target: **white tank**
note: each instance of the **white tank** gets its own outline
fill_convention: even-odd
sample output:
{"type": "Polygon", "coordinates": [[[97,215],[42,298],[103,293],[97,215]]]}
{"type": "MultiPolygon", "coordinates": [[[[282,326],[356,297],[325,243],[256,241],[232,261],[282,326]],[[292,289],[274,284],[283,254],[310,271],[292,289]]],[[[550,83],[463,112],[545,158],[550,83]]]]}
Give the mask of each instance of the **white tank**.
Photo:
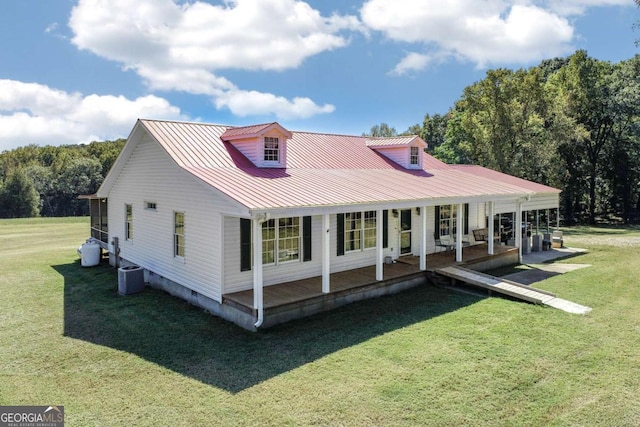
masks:
{"type": "Polygon", "coordinates": [[[80,249],[81,255],[81,265],[84,267],[89,267],[96,266],[100,263],[101,251],[100,245],[96,243],[92,242],[87,242],[82,245],[80,249]]]}

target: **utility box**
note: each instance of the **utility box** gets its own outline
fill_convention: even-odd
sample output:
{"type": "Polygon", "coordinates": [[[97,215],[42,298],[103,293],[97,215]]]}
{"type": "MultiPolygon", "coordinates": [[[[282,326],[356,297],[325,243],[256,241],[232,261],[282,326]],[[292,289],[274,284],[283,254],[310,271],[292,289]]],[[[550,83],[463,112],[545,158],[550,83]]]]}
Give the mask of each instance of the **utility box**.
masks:
{"type": "Polygon", "coordinates": [[[144,277],[144,270],[138,266],[128,266],[118,268],[118,293],[121,295],[127,295],[137,293],[143,291],[145,286],[144,277]]]}

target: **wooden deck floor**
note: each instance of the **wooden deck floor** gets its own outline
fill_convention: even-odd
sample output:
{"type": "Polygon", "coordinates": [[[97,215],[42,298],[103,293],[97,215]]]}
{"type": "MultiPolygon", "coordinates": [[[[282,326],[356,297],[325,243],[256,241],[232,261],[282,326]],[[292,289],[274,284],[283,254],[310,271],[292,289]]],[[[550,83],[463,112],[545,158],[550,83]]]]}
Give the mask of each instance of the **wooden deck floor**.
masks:
{"type": "MultiPolygon", "coordinates": [[[[408,278],[421,274],[419,267],[419,257],[405,256],[392,264],[385,264],[383,270],[384,281],[380,282],[376,280],[376,267],[372,266],[330,274],[330,288],[331,294],[371,285],[385,286],[385,283],[394,283],[404,277],[408,278]]],[[[304,301],[322,296],[322,280],[321,276],[264,287],[263,292],[264,308],[269,309],[285,305],[304,301]]],[[[253,311],[253,290],[248,290],[223,295],[223,301],[243,308],[247,311],[253,311]]],[[[455,252],[441,253],[427,255],[427,271],[431,271],[451,265],[456,265],[455,258],[455,252]]],[[[486,243],[463,248],[463,264],[488,257],[486,243]]],[[[496,246],[494,251],[497,256],[515,249],[507,246],[496,246]]]]}

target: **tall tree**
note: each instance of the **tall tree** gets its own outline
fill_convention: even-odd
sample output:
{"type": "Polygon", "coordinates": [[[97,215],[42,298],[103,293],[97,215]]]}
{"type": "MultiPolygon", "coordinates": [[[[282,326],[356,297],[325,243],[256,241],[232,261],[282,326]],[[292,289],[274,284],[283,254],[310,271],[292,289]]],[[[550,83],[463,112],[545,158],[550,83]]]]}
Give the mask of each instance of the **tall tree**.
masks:
{"type": "Polygon", "coordinates": [[[0,192],[0,217],[11,218],[22,218],[38,216],[39,212],[39,198],[32,181],[27,176],[22,169],[15,169],[7,178],[0,192]]]}
{"type": "Polygon", "coordinates": [[[548,111],[548,101],[544,87],[544,75],[538,67],[530,69],[513,71],[502,69],[488,71],[484,79],[466,88],[461,99],[455,105],[453,118],[449,120],[448,137],[460,142],[460,147],[465,155],[471,161],[499,171],[538,181],[547,179],[545,174],[554,148],[545,128],[548,111]]]}
{"type": "Polygon", "coordinates": [[[382,123],[379,125],[375,125],[370,129],[370,133],[363,133],[363,136],[380,137],[393,137],[399,135],[394,127],[390,127],[387,123],[382,123]]]}
{"type": "Polygon", "coordinates": [[[449,114],[442,115],[438,114],[434,114],[433,116],[426,114],[423,120],[422,129],[420,135],[422,139],[428,143],[430,152],[432,152],[438,147],[442,145],[445,141],[448,119],[449,121],[449,114]]]}
{"type": "Polygon", "coordinates": [[[585,131],[580,133],[580,137],[567,142],[578,146],[568,152],[571,157],[566,159],[567,163],[580,160],[573,155],[584,153],[588,166],[587,170],[588,180],[588,219],[591,224],[595,222],[597,202],[597,187],[603,150],[606,144],[610,142],[615,123],[618,118],[612,91],[611,78],[613,69],[610,63],[589,57],[585,50],[579,50],[571,57],[567,66],[562,68],[550,78],[551,85],[555,87],[556,101],[562,104],[562,109],[585,131]]]}

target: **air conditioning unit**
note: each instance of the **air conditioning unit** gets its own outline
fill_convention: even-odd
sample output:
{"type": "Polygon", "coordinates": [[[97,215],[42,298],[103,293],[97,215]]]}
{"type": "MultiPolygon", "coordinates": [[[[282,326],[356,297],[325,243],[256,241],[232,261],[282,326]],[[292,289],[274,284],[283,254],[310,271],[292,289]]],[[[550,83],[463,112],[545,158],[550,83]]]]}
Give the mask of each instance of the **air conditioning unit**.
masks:
{"type": "Polygon", "coordinates": [[[127,266],[118,268],[118,293],[121,295],[127,295],[141,292],[145,288],[144,275],[144,270],[138,266],[127,266]]]}

